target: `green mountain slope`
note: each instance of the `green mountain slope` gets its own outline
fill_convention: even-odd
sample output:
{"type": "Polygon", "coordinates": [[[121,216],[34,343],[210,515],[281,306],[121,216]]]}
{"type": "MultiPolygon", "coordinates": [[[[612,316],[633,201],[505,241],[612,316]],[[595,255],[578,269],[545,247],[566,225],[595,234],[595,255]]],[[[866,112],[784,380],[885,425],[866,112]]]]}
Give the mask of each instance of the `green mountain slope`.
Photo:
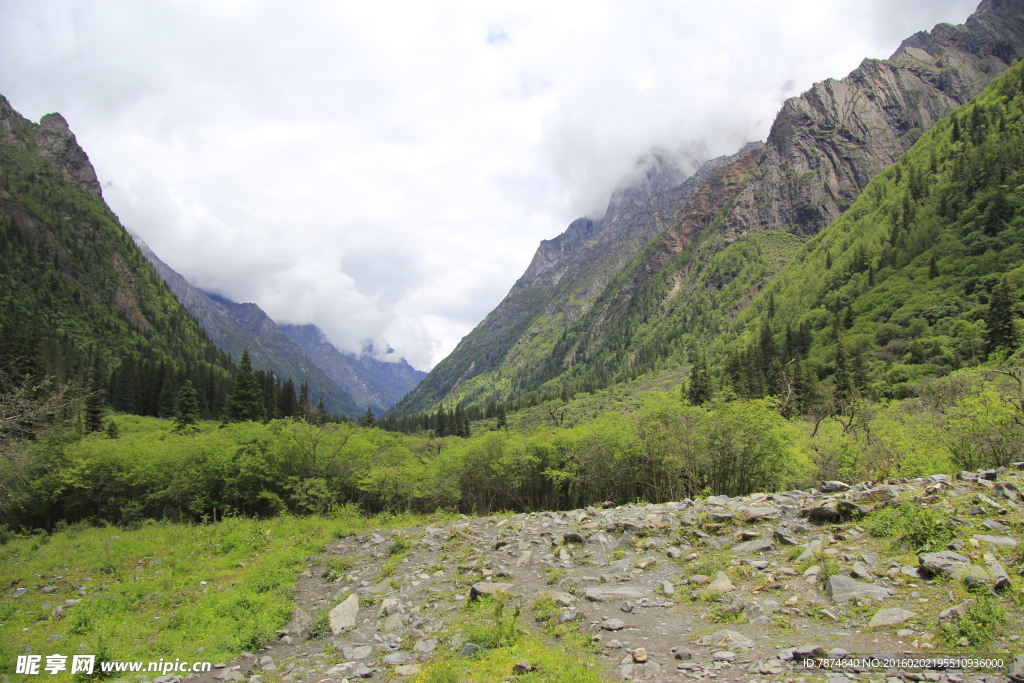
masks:
{"type": "MultiPolygon", "coordinates": [[[[671,224],[615,275],[601,293],[539,354],[518,357],[510,351],[487,376],[486,388],[465,380],[448,391],[447,402],[482,403],[491,400],[529,402],[604,386],[656,370],[678,367],[718,336],[810,236],[817,233],[848,209],[873,177],[891,165],[938,120],[980,92],[1024,50],[1024,3],[1019,0],[985,0],[963,26],[941,25],[910,37],[889,60],[867,60],[844,80],[823,82],[785,104],[763,149],[743,155],[710,176],[682,205],[669,212],[671,224]]],[[[525,338],[511,347],[528,344],[525,338]]],[[[430,376],[422,386],[433,386],[430,376]]]]}
{"type": "MultiPolygon", "coordinates": [[[[863,194],[841,218],[802,247],[716,344],[719,358],[752,356],[760,360],[767,385],[776,381],[771,368],[798,359],[841,392],[846,381],[855,383],[874,400],[910,396],[919,381],[1016,350],[1020,343],[1020,293],[1024,284],[1024,63],[1017,63],[976,99],[937,124],[895,164],[871,182],[863,194]]],[[[750,374],[750,364],[738,374],[750,374]]]]}
{"type": "MultiPolygon", "coordinates": [[[[122,366],[192,379],[205,398],[222,394],[230,378],[230,364],[168,290],[104,202],[94,170],[60,114],[49,114],[37,125],[23,118],[0,96],[0,319],[4,365],[10,373],[48,373],[67,378],[83,378],[94,358],[101,358],[108,375],[122,366]]],[[[122,387],[149,393],[161,391],[152,381],[146,386],[122,387]]],[[[140,384],[144,373],[134,372],[140,384]]]]}

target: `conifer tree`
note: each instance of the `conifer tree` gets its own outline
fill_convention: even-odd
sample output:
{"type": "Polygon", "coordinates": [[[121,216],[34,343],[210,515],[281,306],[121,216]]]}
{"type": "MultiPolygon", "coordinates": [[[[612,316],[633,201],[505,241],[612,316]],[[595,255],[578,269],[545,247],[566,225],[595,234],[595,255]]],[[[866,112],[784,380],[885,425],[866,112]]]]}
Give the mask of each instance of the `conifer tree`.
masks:
{"type": "Polygon", "coordinates": [[[190,380],[186,380],[178,391],[174,413],[174,426],[171,430],[175,433],[188,436],[198,433],[198,424],[200,417],[198,394],[190,380]]]}
{"type": "Polygon", "coordinates": [[[295,387],[293,380],[289,377],[282,386],[278,409],[279,415],[283,418],[291,418],[297,416],[298,410],[295,387]]]}
{"type": "Polygon", "coordinates": [[[303,382],[300,386],[298,401],[298,413],[300,418],[305,419],[310,419],[312,407],[310,403],[308,383],[303,382]]]}
{"type": "Polygon", "coordinates": [[[836,399],[841,402],[845,402],[852,397],[854,386],[849,355],[843,339],[840,337],[837,343],[835,362],[835,369],[833,377],[834,389],[834,394],[836,399]]]}
{"type": "Polygon", "coordinates": [[[104,389],[106,384],[102,349],[96,349],[93,354],[93,358],[90,368],[87,387],[88,391],[85,402],[84,433],[88,434],[93,432],[100,431],[103,427],[103,421],[104,389]]]}
{"type": "Polygon", "coordinates": [[[702,405],[710,400],[713,392],[708,364],[706,357],[702,350],[696,354],[691,372],[686,396],[688,401],[694,405],[702,405]]]}
{"type": "Polygon", "coordinates": [[[239,368],[236,373],[234,390],[228,397],[224,417],[224,422],[261,421],[266,419],[263,391],[253,371],[250,358],[247,350],[245,350],[240,361],[239,368]]]}
{"type": "Polygon", "coordinates": [[[986,320],[987,327],[986,338],[989,350],[997,350],[1003,348],[1011,350],[1018,346],[1019,340],[1015,320],[1017,316],[1017,305],[1015,292],[1004,275],[1000,281],[993,289],[990,297],[986,320]]]}
{"type": "Polygon", "coordinates": [[[368,407],[366,413],[359,419],[358,424],[361,426],[370,428],[376,426],[377,422],[376,416],[373,412],[372,408],[368,407]]]}

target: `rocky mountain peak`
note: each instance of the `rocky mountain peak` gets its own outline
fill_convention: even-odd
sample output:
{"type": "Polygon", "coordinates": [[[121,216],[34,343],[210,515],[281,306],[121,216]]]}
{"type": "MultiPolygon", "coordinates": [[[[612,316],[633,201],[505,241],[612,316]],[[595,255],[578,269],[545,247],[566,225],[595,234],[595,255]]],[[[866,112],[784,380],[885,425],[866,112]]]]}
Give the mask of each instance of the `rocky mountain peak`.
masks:
{"type": "Polygon", "coordinates": [[[101,187],[94,168],[85,152],[79,145],[65,118],[60,113],[51,113],[42,117],[35,136],[39,154],[47,161],[50,170],[66,181],[78,186],[97,197],[102,197],[101,187]]]}

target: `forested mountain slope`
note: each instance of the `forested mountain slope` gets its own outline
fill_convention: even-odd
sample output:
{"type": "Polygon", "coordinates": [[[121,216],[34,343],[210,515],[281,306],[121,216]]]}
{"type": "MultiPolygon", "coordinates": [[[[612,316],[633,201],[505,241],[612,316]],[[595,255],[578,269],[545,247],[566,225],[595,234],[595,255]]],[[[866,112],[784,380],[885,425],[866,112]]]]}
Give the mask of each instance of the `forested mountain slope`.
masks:
{"type": "Polygon", "coordinates": [[[91,366],[102,384],[119,370],[122,384],[107,397],[115,403],[155,404],[171,385],[191,377],[206,410],[214,410],[229,385],[231,365],[170,292],[104,202],[95,171],[62,116],[50,113],[37,125],[22,117],[0,96],[0,328],[0,351],[3,368],[10,376],[46,375],[83,380],[91,366]]]}
{"type": "Polygon", "coordinates": [[[911,396],[922,380],[946,375],[957,368],[1016,353],[1020,346],[1021,293],[1024,277],[1024,62],[1019,62],[973,101],[936,124],[908,153],[869,184],[865,192],[841,218],[804,245],[712,348],[723,363],[724,379],[741,395],[771,393],[790,396],[801,412],[824,395],[841,403],[861,394],[876,400],[911,396]],[[813,386],[817,377],[829,377],[827,392],[813,386]]]}
{"type": "Polygon", "coordinates": [[[612,277],[657,234],[674,221],[677,209],[718,169],[760,145],[754,143],[735,155],[704,162],[690,178],[684,172],[685,161],[663,152],[653,152],[638,161],[634,175],[611,196],[603,218],[581,218],[575,221],[559,236],[541,243],[528,268],[502,301],[414,391],[395,408],[398,414],[427,410],[452,391],[476,403],[513,390],[501,368],[510,365],[534,364],[547,355],[563,330],[583,314],[612,277]]]}
{"type": "MultiPolygon", "coordinates": [[[[963,26],[941,25],[908,38],[889,60],[867,60],[844,80],[823,82],[783,106],[763,149],[743,155],[711,176],[683,203],[669,212],[674,222],[614,276],[602,292],[553,343],[551,351],[526,363],[507,354],[489,376],[486,389],[467,383],[470,391],[453,382],[448,401],[530,400],[603,386],[654,369],[688,363],[696,349],[710,343],[789,259],[807,236],[816,234],[852,205],[871,178],[892,164],[941,118],[980,92],[1024,51],[1024,3],[1019,0],[985,0],[963,26]]],[[[423,387],[437,385],[429,376],[423,387]]]]}
{"type": "Polygon", "coordinates": [[[291,378],[296,387],[304,383],[309,387],[310,400],[314,405],[322,397],[326,409],[333,414],[357,417],[366,411],[367,404],[358,402],[321,370],[296,343],[289,339],[260,307],[253,303],[240,304],[198,289],[166,264],[146,245],[140,241],[140,249],[176,297],[195,318],[217,346],[234,358],[239,358],[247,348],[255,368],[275,373],[278,377],[291,378]]]}

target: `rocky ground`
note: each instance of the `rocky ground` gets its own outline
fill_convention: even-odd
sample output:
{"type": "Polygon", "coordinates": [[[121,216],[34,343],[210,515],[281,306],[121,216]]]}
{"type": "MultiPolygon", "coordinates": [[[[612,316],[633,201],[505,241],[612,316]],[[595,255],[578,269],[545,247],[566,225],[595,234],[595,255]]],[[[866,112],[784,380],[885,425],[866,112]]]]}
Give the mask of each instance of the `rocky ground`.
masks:
{"type": "MultiPolygon", "coordinates": [[[[825,482],[818,489],[732,498],[720,496],[655,505],[598,506],[572,511],[469,518],[450,524],[357,535],[334,542],[322,556],[312,557],[300,581],[294,618],[274,646],[227,663],[195,681],[302,682],[413,679],[433,658],[471,650],[457,628],[467,602],[497,592],[523,607],[523,627],[536,627],[527,610],[540,599],[556,607],[558,622],[573,625],[591,640],[595,659],[610,680],[679,681],[713,679],[720,681],[1024,681],[1024,618],[1022,464],[1008,470],[925,478],[878,485],[825,482]],[[1003,659],[1001,669],[886,667],[870,662],[829,670],[808,667],[816,658],[854,656],[933,658],[955,653],[1003,659]],[[941,546],[909,551],[884,535],[886,510],[890,525],[901,521],[890,511],[906,500],[938,523],[923,530],[954,535],[941,546]],[[991,643],[979,645],[943,632],[966,615],[985,621],[972,607],[981,604],[1001,606],[1007,617],[991,643]]],[[[507,675],[529,679],[529,661],[507,675]]]]}

